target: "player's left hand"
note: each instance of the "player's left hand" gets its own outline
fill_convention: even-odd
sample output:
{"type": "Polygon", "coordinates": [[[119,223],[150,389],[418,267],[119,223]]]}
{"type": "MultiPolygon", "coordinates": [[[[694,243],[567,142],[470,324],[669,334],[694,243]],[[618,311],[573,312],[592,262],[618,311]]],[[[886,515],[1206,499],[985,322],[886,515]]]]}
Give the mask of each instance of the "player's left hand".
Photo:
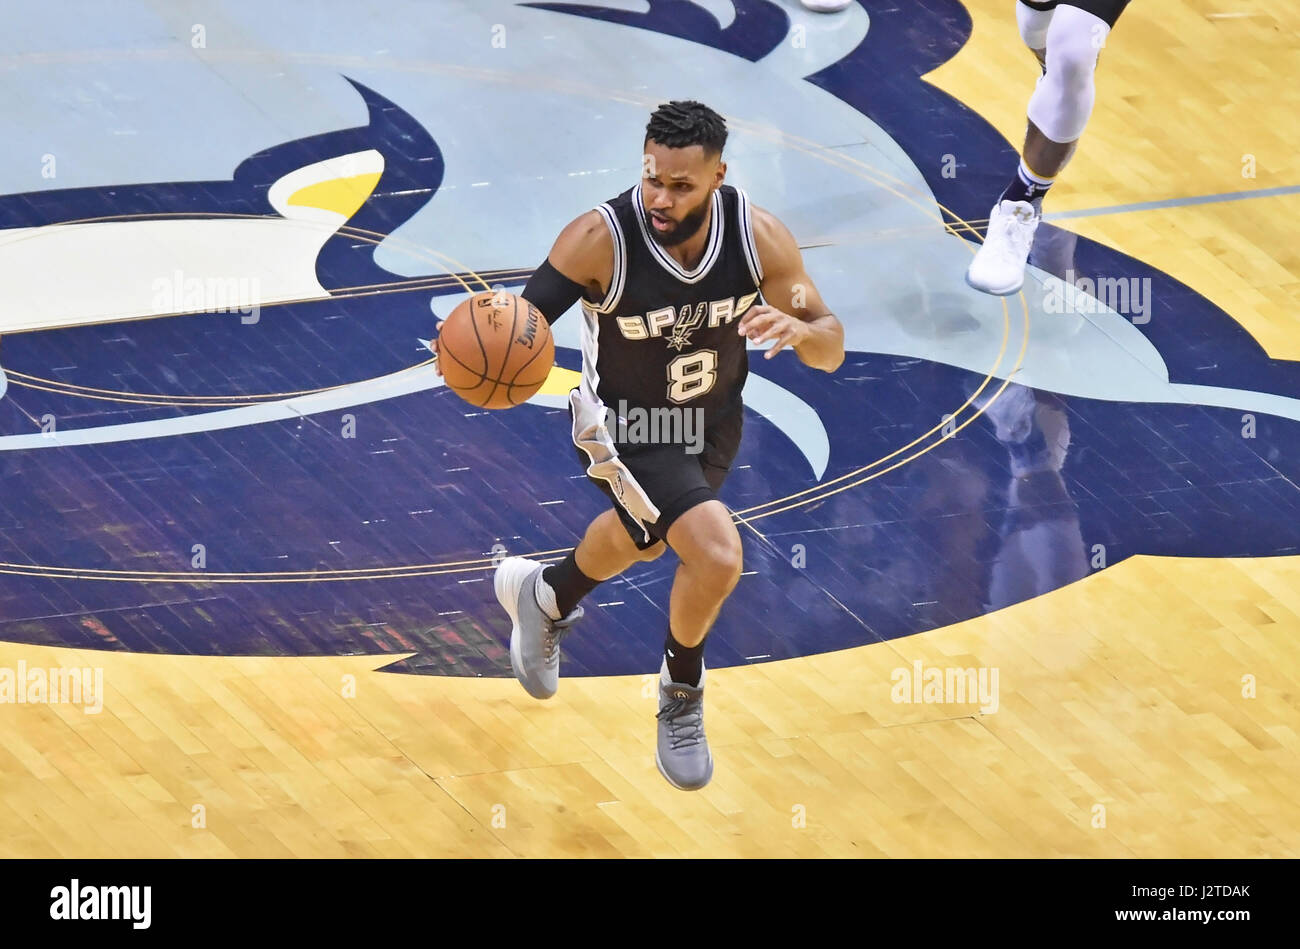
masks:
{"type": "Polygon", "coordinates": [[[770,340],[776,340],[775,345],[765,353],[765,358],[770,359],[784,347],[795,348],[807,339],[810,331],[807,323],[796,317],[764,303],[750,309],[742,318],[738,326],[738,334],[749,338],[751,342],[757,344],[770,340]]]}

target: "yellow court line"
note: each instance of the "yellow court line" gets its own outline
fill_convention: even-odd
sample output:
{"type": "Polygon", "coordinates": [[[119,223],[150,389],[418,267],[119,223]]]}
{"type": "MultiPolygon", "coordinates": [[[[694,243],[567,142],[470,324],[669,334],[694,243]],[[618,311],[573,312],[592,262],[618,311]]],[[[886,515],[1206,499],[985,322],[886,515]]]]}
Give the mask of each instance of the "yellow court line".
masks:
{"type": "MultiPolygon", "coordinates": [[[[142,583],[186,583],[198,585],[213,584],[292,583],[334,582],[417,578],[471,572],[481,572],[491,567],[490,561],[485,565],[447,569],[432,569],[402,572],[397,568],[386,568],[390,573],[367,576],[342,576],[326,573],[313,576],[279,577],[252,573],[245,576],[213,575],[207,578],[199,572],[188,573],[184,579],[168,575],[114,576],[76,572],[77,568],[56,568],[37,570],[7,569],[14,565],[0,564],[0,574],[57,579],[66,579],[142,583]]],[[[559,557],[539,558],[542,563],[558,562],[559,557]]]]}
{"type": "MultiPolygon", "coordinates": [[[[417,564],[399,567],[389,565],[367,568],[349,568],[267,572],[201,572],[193,570],[187,571],[134,571],[110,568],[86,568],[0,562],[0,571],[13,572],[28,571],[75,571],[79,573],[110,574],[123,578],[146,577],[160,578],[193,579],[198,576],[243,578],[252,576],[261,577],[295,577],[324,574],[337,575],[359,575],[386,572],[433,569],[469,565],[490,565],[495,556],[442,563],[417,564]]],[[[524,556],[547,556],[566,553],[574,548],[567,547],[531,553],[524,556]]]]}
{"type": "Polygon", "coordinates": [[[172,407],[212,407],[233,406],[238,407],[260,404],[267,400],[299,397],[337,390],[355,385],[383,381],[430,365],[436,361],[432,358],[383,375],[362,380],[315,389],[281,393],[253,394],[242,397],[249,401],[213,401],[193,402],[167,401],[173,399],[188,398],[210,400],[228,400],[237,397],[225,396],[200,396],[192,397],[164,396],[152,397],[125,391],[117,393],[130,398],[114,397],[97,393],[113,393],[119,391],[84,387],[79,391],[64,390],[36,383],[49,383],[53,381],[17,372],[7,371],[11,382],[29,388],[58,394],[99,400],[172,407]]]}

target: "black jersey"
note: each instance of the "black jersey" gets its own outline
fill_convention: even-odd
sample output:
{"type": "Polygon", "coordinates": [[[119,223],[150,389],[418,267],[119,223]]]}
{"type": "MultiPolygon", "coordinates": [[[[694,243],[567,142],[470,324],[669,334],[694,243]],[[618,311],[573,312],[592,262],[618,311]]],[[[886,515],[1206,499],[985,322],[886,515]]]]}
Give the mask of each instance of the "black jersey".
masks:
{"type": "Polygon", "coordinates": [[[639,408],[687,407],[704,409],[705,426],[738,407],[748,370],[746,338],[737,334],[737,319],[758,300],[762,273],[753,233],[749,201],[743,191],[724,184],[714,192],[705,252],[697,268],[687,272],[652,236],[652,226],[645,220],[640,184],[598,207],[614,239],[614,268],[607,294],[602,301],[582,300],[583,394],[621,412],[620,403],[639,408]]]}

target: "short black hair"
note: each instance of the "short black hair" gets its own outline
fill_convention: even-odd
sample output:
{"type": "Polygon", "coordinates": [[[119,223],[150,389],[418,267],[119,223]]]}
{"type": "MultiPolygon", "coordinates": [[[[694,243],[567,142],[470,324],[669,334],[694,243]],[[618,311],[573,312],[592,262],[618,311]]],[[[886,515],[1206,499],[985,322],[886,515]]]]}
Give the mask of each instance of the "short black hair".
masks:
{"type": "Polygon", "coordinates": [[[652,114],[646,128],[646,141],[652,141],[669,148],[684,148],[696,145],[702,146],[706,155],[716,155],[722,152],[728,134],[725,121],[719,114],[701,103],[691,100],[674,100],[659,106],[652,114]]]}

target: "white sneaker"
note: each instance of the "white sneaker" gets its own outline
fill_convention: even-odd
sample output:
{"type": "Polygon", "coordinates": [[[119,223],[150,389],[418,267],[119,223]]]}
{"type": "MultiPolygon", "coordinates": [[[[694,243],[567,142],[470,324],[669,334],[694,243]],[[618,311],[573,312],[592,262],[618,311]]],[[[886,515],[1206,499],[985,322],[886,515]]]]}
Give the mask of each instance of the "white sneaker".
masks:
{"type": "Polygon", "coordinates": [[[821,12],[825,13],[836,12],[846,9],[854,0],[801,0],[803,6],[807,9],[816,12],[821,12]]]}
{"type": "Polygon", "coordinates": [[[1026,265],[1040,215],[1029,202],[1003,200],[991,210],[986,239],[966,272],[966,282],[975,289],[995,295],[1009,295],[1018,292],[1023,284],[1026,265]]]}

